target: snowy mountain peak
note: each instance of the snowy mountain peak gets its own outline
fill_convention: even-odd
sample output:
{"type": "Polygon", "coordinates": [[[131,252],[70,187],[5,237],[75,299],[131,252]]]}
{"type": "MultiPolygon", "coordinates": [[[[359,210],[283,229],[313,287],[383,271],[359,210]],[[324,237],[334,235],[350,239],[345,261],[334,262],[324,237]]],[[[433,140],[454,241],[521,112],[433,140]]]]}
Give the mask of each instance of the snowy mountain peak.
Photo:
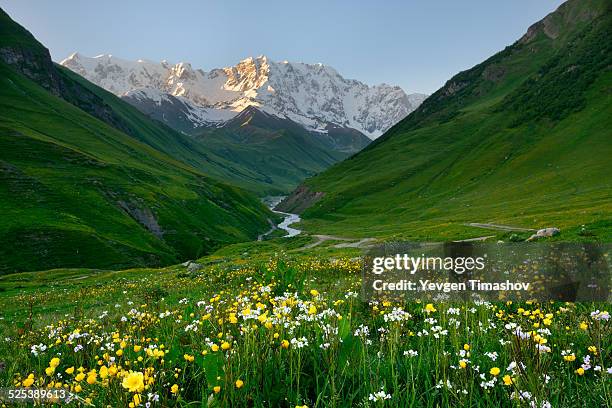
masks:
{"type": "Polygon", "coordinates": [[[180,99],[180,103],[189,106],[189,117],[194,117],[194,126],[212,122],[226,120],[250,106],[254,106],[266,113],[293,120],[310,130],[325,132],[329,124],[355,129],[372,138],[377,137],[417,107],[427,96],[420,94],[407,95],[400,87],[386,84],[369,86],[357,80],[345,79],[333,68],[320,63],[314,64],[287,62],[275,62],[263,55],[244,59],[232,66],[205,71],[193,68],[187,61],[173,64],[164,60],[159,63],[146,60],[129,61],[107,54],[91,58],[75,52],[60,63],[98,85],[117,95],[141,101],[149,94],[156,103],[164,99],[163,93],[180,99]],[[133,91],[148,89],[138,94],[133,91]],[[205,117],[197,116],[205,111],[205,117]]]}

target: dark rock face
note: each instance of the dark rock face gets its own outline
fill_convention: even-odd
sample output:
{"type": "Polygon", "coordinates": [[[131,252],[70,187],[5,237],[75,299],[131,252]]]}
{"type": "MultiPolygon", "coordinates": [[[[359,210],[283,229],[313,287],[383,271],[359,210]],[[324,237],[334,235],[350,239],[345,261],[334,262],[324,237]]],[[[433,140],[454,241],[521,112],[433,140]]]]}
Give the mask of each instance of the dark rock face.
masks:
{"type": "Polygon", "coordinates": [[[150,232],[158,238],[162,238],[164,233],[156,218],[150,209],[146,208],[140,208],[133,204],[122,201],[119,201],[118,204],[123,210],[135,220],[146,228],[150,232]]]}
{"type": "Polygon", "coordinates": [[[52,93],[57,96],[61,96],[62,82],[60,77],[55,70],[47,49],[32,49],[19,46],[7,46],[0,48],[0,60],[14,68],[52,93]]]}
{"type": "Polygon", "coordinates": [[[106,105],[102,99],[88,89],[73,81],[67,81],[63,66],[59,67],[54,64],[47,49],[41,46],[37,48],[32,47],[28,48],[16,45],[17,46],[7,46],[0,48],[0,60],[13,68],[50,92],[83,110],[95,117],[124,132],[133,135],[129,126],[125,125],[119,117],[113,112],[112,108],[106,105]]]}
{"type": "Polygon", "coordinates": [[[300,214],[302,213],[311,206],[324,197],[325,193],[312,191],[306,185],[301,185],[275,207],[275,210],[284,212],[300,214]]]}

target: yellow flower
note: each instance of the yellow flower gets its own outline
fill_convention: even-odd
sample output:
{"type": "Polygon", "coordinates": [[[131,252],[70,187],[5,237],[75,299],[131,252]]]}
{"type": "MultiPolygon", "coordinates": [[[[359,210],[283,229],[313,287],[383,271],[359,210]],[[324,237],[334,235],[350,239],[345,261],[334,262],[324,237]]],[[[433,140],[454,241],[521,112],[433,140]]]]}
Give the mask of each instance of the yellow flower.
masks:
{"type": "Polygon", "coordinates": [[[285,339],[281,341],[281,347],[287,349],[289,346],[289,341],[285,339]]]}
{"type": "Polygon", "coordinates": [[[215,352],[219,350],[219,346],[217,344],[213,344],[211,347],[211,349],[214,353],[215,352]]]}
{"type": "Polygon", "coordinates": [[[136,407],[138,405],[142,402],[142,398],[140,394],[135,394],[133,397],[133,401],[136,407]]]}
{"type": "Polygon", "coordinates": [[[74,391],[77,392],[77,393],[82,391],[82,387],[78,384],[74,387],[74,391]]]}
{"type": "Polygon", "coordinates": [[[55,370],[55,368],[53,367],[47,367],[45,370],[45,371],[48,376],[52,376],[54,374],[55,370]]]}
{"type": "Polygon", "coordinates": [[[87,378],[87,383],[91,385],[96,383],[97,375],[96,373],[91,373],[93,374],[89,374],[87,378]]]}
{"type": "Polygon", "coordinates": [[[470,349],[470,345],[466,343],[466,344],[463,345],[463,349],[466,351],[469,351],[470,349]]]}
{"type": "Polygon", "coordinates": [[[119,349],[116,353],[117,356],[121,357],[123,354],[123,350],[121,349],[119,349]]]}
{"type": "Polygon", "coordinates": [[[576,360],[576,356],[573,354],[569,354],[571,355],[566,355],[564,356],[564,360],[568,362],[572,362],[576,360]]]}
{"type": "Polygon", "coordinates": [[[29,387],[34,383],[34,379],[33,375],[31,375],[22,382],[22,385],[25,387],[29,387]]]}
{"type": "Polygon", "coordinates": [[[504,385],[508,386],[512,384],[513,382],[513,381],[510,375],[506,375],[503,377],[503,381],[504,385]]]}
{"type": "Polygon", "coordinates": [[[176,394],[179,392],[179,386],[177,384],[173,384],[175,385],[172,385],[170,391],[171,389],[171,393],[176,394]]]}
{"type": "Polygon", "coordinates": [[[588,324],[585,322],[581,322],[579,326],[580,329],[583,330],[587,330],[588,328],[588,324]]]}
{"type": "Polygon", "coordinates": [[[143,347],[139,345],[135,345],[133,348],[134,352],[138,353],[142,348],[143,347]]]}
{"type": "Polygon", "coordinates": [[[596,356],[597,352],[597,347],[595,346],[589,346],[588,349],[588,351],[595,354],[596,356]]]}
{"type": "Polygon", "coordinates": [[[577,374],[580,376],[584,375],[585,371],[581,366],[580,368],[576,369],[575,372],[577,374]]]}
{"type": "Polygon", "coordinates": [[[193,362],[195,357],[193,355],[185,354],[184,355],[184,359],[189,362],[193,362]]]}
{"type": "Polygon", "coordinates": [[[310,292],[311,295],[315,297],[319,295],[319,292],[317,290],[313,289],[310,292]]]}
{"type": "Polygon", "coordinates": [[[60,359],[58,358],[52,358],[49,364],[49,367],[53,367],[54,368],[58,367],[60,363],[60,359]]]}
{"type": "Polygon", "coordinates": [[[463,369],[465,369],[467,365],[466,361],[464,360],[460,360],[459,362],[459,366],[463,369]]]}
{"type": "Polygon", "coordinates": [[[82,373],[77,374],[75,378],[75,381],[79,382],[83,380],[85,378],[85,374],[81,372],[82,373]]]}
{"type": "Polygon", "coordinates": [[[66,373],[70,375],[73,374],[75,369],[73,365],[72,367],[67,368],[65,371],[66,373]]]}
{"type": "Polygon", "coordinates": [[[215,393],[219,393],[221,391],[221,387],[219,386],[215,386],[214,388],[213,386],[213,390],[215,393]]]}
{"type": "Polygon", "coordinates": [[[109,374],[108,369],[106,366],[102,366],[99,371],[100,377],[102,379],[103,379],[107,378],[109,374]]]}
{"type": "Polygon", "coordinates": [[[425,312],[429,313],[434,312],[438,311],[437,310],[433,305],[433,304],[430,303],[425,306],[425,312]]]}
{"type": "Polygon", "coordinates": [[[317,309],[315,305],[311,305],[309,308],[308,313],[311,315],[313,315],[317,313],[317,309]]]}
{"type": "Polygon", "coordinates": [[[500,371],[501,370],[497,367],[494,367],[490,369],[490,374],[494,376],[495,376],[499,375],[500,371]]]}
{"type": "Polygon", "coordinates": [[[131,392],[142,392],[144,389],[144,376],[142,372],[131,372],[123,378],[122,384],[123,388],[127,389],[131,392]]]}
{"type": "Polygon", "coordinates": [[[222,350],[227,350],[231,347],[229,343],[227,342],[223,342],[221,346],[222,350]]]}
{"type": "Polygon", "coordinates": [[[235,384],[236,388],[240,388],[243,387],[244,383],[243,381],[239,379],[240,380],[236,380],[235,384]]]}

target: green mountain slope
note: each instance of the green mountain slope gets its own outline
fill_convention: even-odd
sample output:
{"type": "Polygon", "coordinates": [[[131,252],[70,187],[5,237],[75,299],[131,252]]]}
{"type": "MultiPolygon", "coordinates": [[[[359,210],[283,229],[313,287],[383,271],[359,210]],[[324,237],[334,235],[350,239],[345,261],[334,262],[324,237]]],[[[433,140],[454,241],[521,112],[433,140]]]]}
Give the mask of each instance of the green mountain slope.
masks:
{"type": "Polygon", "coordinates": [[[257,183],[263,193],[270,195],[288,193],[306,178],[321,172],[335,163],[362,149],[369,143],[369,139],[361,133],[349,134],[350,130],[330,130],[328,134],[322,134],[307,131],[301,126],[292,121],[271,116],[250,106],[221,128],[202,131],[195,137],[213,153],[251,171],[253,175],[253,183],[257,183]]]}
{"type": "Polygon", "coordinates": [[[611,3],[603,0],[571,0],[531,28],[523,38],[482,63],[453,77],[418,109],[357,155],[306,181],[280,208],[287,210],[302,209],[307,230],[327,233],[419,239],[454,239],[487,235],[487,231],[466,227],[470,222],[507,224],[531,228],[558,226],[566,237],[579,233],[601,239],[610,239],[612,204],[612,118],[612,53],[610,40],[612,36],[611,3]]]}
{"type": "Polygon", "coordinates": [[[269,228],[267,219],[271,214],[256,198],[240,190],[213,180],[201,171],[211,163],[200,164],[181,135],[148,119],[126,103],[53,64],[46,49],[4,13],[0,11],[0,214],[0,274],[17,271],[82,266],[101,268],[167,264],[206,253],[224,244],[252,239],[269,228]]]}

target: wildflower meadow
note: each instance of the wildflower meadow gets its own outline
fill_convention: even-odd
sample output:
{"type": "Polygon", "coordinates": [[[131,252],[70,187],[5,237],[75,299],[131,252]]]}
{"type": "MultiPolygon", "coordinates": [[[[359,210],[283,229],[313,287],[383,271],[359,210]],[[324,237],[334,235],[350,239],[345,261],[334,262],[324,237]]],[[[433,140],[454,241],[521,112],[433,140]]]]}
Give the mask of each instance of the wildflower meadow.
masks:
{"type": "Polygon", "coordinates": [[[612,322],[606,304],[536,303],[437,303],[366,301],[361,297],[361,259],[349,251],[306,255],[265,251],[261,253],[211,257],[200,261],[203,268],[192,272],[182,265],[156,270],[102,271],[80,270],[53,271],[44,277],[31,274],[1,278],[0,306],[0,385],[4,387],[31,387],[68,390],[73,396],[68,405],[106,407],[427,407],[612,407],[612,322]]]}

